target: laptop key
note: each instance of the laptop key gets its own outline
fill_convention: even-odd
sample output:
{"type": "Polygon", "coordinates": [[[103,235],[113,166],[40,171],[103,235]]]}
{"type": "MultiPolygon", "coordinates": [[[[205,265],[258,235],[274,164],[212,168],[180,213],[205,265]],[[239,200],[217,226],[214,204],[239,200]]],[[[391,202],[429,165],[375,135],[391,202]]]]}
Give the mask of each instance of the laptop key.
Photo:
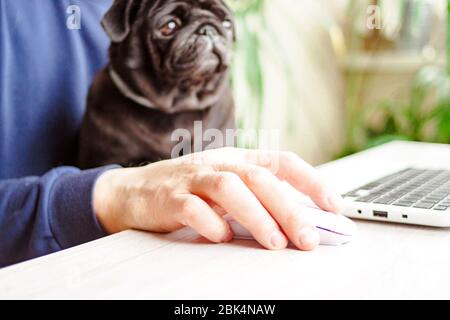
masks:
{"type": "Polygon", "coordinates": [[[362,197],[361,197],[357,199],[356,200],[356,201],[361,202],[371,202],[380,196],[378,195],[370,195],[362,197]]]}
{"type": "Polygon", "coordinates": [[[441,199],[437,197],[431,197],[427,196],[424,200],[424,201],[435,202],[439,202],[443,199],[441,199]]]}
{"type": "Polygon", "coordinates": [[[369,190],[360,188],[361,189],[354,190],[349,192],[345,194],[345,196],[350,197],[365,197],[370,195],[370,191],[369,190]]]}
{"type": "Polygon", "coordinates": [[[410,207],[415,203],[413,202],[397,202],[392,205],[396,206],[409,207],[410,207]]]}
{"type": "Polygon", "coordinates": [[[407,196],[407,197],[402,198],[402,200],[411,202],[415,202],[414,203],[422,199],[421,197],[411,197],[407,196]]]}
{"type": "Polygon", "coordinates": [[[424,205],[429,205],[430,207],[428,208],[431,208],[437,205],[439,203],[435,202],[437,203],[431,202],[422,201],[417,203],[418,204],[420,204],[426,206],[424,205]]]}
{"type": "Polygon", "coordinates": [[[438,197],[442,199],[446,197],[447,197],[447,193],[443,192],[435,191],[431,193],[430,192],[429,196],[438,197]]]}
{"type": "Polygon", "coordinates": [[[436,204],[440,202],[440,200],[431,200],[426,198],[424,199],[420,202],[427,203],[436,204]]]}
{"type": "Polygon", "coordinates": [[[420,202],[418,203],[413,206],[414,208],[431,209],[435,204],[432,203],[420,202]]]}
{"type": "Polygon", "coordinates": [[[397,199],[391,198],[382,198],[378,199],[374,201],[373,202],[373,203],[380,204],[390,204],[396,200],[397,199]]]}
{"type": "Polygon", "coordinates": [[[359,202],[372,203],[426,209],[433,209],[437,211],[443,211],[450,210],[450,170],[431,170],[413,169],[409,168],[399,172],[386,176],[351,191],[344,195],[354,197],[359,202]]]}

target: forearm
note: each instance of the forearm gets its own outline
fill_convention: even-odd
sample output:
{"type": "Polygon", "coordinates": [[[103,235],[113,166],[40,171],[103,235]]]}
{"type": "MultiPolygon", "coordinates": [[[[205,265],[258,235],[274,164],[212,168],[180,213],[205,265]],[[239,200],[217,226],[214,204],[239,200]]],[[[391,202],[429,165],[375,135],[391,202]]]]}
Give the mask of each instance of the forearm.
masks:
{"type": "Polygon", "coordinates": [[[63,167],[50,171],[41,177],[29,177],[18,179],[0,181],[0,267],[60,250],[102,237],[105,233],[99,224],[92,208],[92,193],[94,185],[99,175],[109,168],[103,168],[87,171],[83,171],[70,167],[63,167]]]}

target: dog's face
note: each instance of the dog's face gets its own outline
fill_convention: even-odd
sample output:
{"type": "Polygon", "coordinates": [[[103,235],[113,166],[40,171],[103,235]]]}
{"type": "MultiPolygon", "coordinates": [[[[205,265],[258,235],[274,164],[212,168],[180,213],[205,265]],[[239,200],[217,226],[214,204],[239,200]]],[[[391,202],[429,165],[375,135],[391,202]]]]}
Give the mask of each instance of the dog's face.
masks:
{"type": "Polygon", "coordinates": [[[228,80],[227,76],[234,36],[234,24],[232,14],[222,0],[116,0],[101,22],[113,42],[111,49],[111,63],[132,88],[143,94],[161,110],[170,113],[180,111],[204,109],[217,102],[228,80]]]}

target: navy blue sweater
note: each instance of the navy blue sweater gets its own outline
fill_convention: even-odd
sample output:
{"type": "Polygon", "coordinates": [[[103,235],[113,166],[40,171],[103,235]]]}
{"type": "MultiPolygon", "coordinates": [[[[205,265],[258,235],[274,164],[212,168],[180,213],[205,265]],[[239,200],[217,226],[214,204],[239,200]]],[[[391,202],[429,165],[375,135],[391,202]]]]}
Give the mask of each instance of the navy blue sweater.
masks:
{"type": "Polygon", "coordinates": [[[104,232],[95,217],[91,204],[92,189],[97,177],[105,168],[83,171],[67,165],[73,164],[76,148],[76,136],[85,108],[86,95],[94,74],[106,64],[109,41],[100,25],[101,18],[113,0],[0,0],[0,267],[60,250],[104,236],[104,232]],[[77,10],[69,10],[71,5],[79,5],[81,29],[68,28],[67,24],[78,14],[77,10]]]}

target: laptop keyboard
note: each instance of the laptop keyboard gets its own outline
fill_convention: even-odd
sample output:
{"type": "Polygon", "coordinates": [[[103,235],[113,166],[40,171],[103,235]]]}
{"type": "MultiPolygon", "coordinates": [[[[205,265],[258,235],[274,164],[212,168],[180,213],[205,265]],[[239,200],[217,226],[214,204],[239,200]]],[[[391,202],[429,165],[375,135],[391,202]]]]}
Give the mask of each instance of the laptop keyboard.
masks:
{"type": "Polygon", "coordinates": [[[445,211],[450,208],[450,170],[428,170],[409,168],[389,175],[353,190],[342,196],[356,198],[355,201],[369,203],[381,204],[426,209],[430,209],[438,211],[445,211]]]}

